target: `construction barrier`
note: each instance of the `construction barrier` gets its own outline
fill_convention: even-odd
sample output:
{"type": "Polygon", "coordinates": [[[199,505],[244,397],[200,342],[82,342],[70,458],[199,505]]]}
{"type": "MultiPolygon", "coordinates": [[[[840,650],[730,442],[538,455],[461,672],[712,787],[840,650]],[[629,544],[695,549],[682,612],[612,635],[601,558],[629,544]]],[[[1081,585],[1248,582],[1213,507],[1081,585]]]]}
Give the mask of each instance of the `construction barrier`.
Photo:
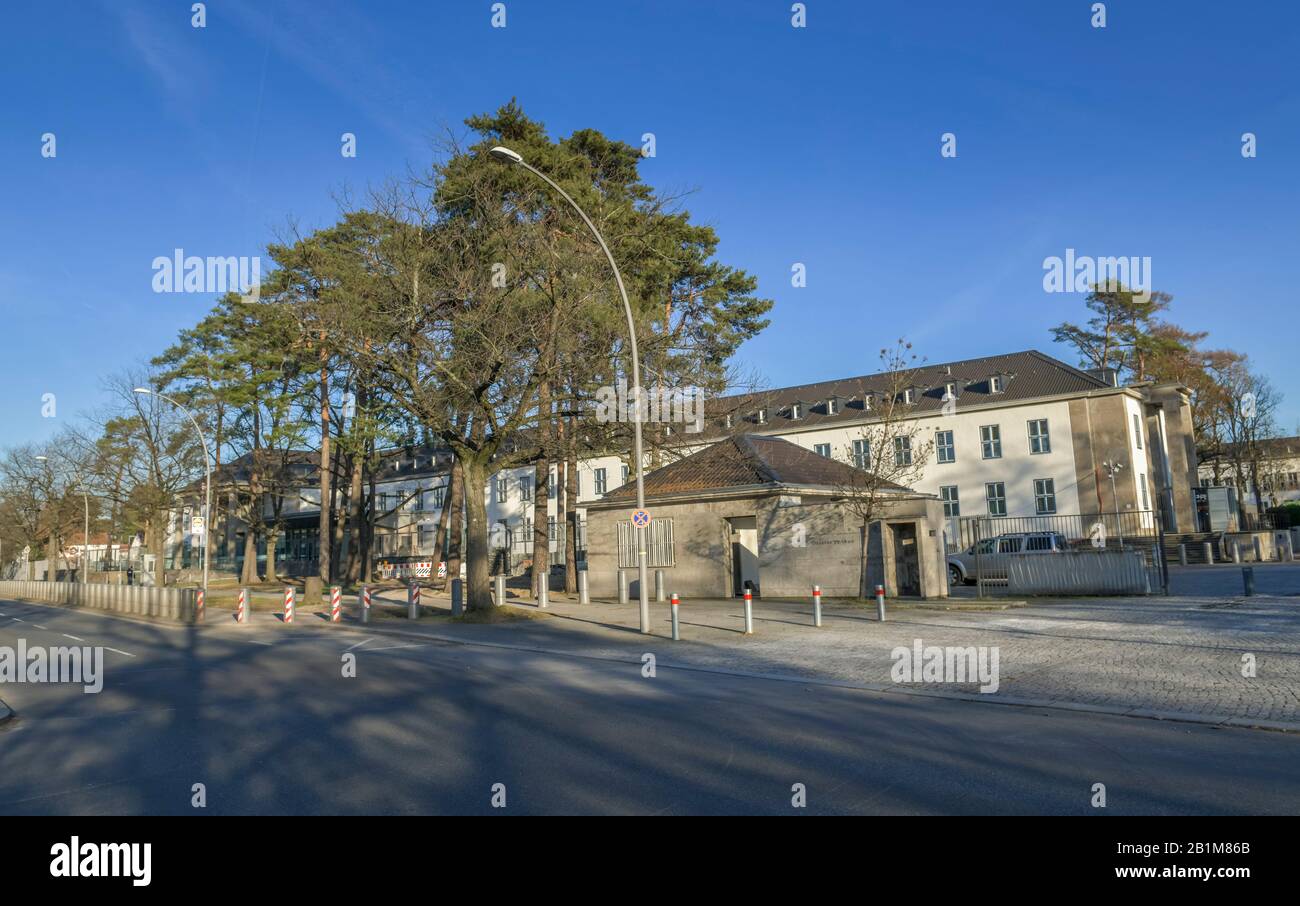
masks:
{"type": "Polygon", "coordinates": [[[284,623],[289,624],[293,623],[296,609],[296,589],[291,586],[285,588],[284,597],[284,623]]]}

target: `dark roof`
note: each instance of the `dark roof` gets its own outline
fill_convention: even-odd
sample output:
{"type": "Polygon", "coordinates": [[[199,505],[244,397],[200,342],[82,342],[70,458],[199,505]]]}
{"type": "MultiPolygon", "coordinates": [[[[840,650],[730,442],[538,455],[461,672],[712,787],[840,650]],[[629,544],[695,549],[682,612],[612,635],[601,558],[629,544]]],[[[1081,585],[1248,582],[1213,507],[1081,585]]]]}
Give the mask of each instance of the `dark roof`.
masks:
{"type": "MultiPolygon", "coordinates": [[[[966,406],[996,403],[1010,403],[1059,395],[1113,389],[1110,384],[1075,367],[1033,350],[939,364],[922,364],[913,369],[917,395],[912,411],[921,414],[941,411],[946,382],[956,382],[959,405],[966,406]],[[1004,389],[996,394],[990,391],[990,378],[996,374],[1004,376],[1004,389]]],[[[888,372],[723,397],[709,406],[711,419],[728,412],[735,413],[737,424],[743,419],[754,425],[753,412],[765,406],[768,410],[765,430],[783,430],[793,427],[814,427],[871,417],[863,405],[864,395],[872,394],[876,407],[893,382],[888,372]],[[824,401],[833,396],[841,398],[838,415],[827,415],[824,401]],[[792,419],[787,415],[790,404],[801,401],[805,404],[801,419],[792,419]]],[[[716,433],[716,426],[708,425],[704,434],[716,433]]]]}
{"type": "MultiPolygon", "coordinates": [[[[851,466],[813,452],[781,438],[749,434],[727,438],[682,459],[647,474],[644,478],[645,494],[650,497],[696,491],[710,491],[759,486],[784,486],[845,488],[862,483],[865,473],[851,466]]],[[[603,496],[604,501],[635,500],[635,481],[629,482],[603,496]]],[[[905,487],[889,482],[882,482],[882,487],[895,491],[908,491],[905,487]]]]}

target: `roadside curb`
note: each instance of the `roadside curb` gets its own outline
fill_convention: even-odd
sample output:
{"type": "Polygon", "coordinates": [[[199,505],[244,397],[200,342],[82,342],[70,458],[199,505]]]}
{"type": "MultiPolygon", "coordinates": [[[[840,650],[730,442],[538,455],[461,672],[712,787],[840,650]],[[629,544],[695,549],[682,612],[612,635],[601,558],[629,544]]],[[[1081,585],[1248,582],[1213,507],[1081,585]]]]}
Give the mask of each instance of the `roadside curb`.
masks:
{"type": "MultiPolygon", "coordinates": [[[[665,661],[662,657],[657,660],[657,668],[851,690],[931,698],[1024,708],[1033,708],[1171,722],[1295,733],[1300,733],[1300,722],[1276,721],[1188,712],[1157,710],[1151,708],[1104,705],[1064,700],[1040,699],[925,689],[898,684],[866,683],[788,674],[766,673],[665,661]]],[[[499,642],[465,639],[397,629],[374,629],[372,624],[330,624],[330,628],[470,647],[481,647],[573,658],[585,660],[641,666],[641,659],[583,653],[499,642]]],[[[671,641],[662,637],[652,636],[656,643],[671,641]]]]}
{"type": "Polygon", "coordinates": [[[0,726],[4,725],[15,717],[15,713],[11,708],[7,706],[3,700],[0,700],[0,726]]]}

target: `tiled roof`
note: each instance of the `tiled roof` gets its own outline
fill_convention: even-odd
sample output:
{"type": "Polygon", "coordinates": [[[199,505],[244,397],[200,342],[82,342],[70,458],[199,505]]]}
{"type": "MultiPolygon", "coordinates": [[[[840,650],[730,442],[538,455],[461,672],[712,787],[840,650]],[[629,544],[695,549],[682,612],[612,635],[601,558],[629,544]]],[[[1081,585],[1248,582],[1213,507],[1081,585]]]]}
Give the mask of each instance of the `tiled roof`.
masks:
{"type": "MultiPolygon", "coordinates": [[[[938,364],[920,364],[915,370],[916,401],[911,410],[919,414],[941,411],[946,382],[956,382],[958,406],[1026,401],[1039,398],[1108,389],[1111,385],[1090,374],[1037,351],[1027,351],[938,364]],[[1004,389],[996,394],[990,390],[990,377],[1002,375],[1004,389]]],[[[711,423],[717,421],[721,413],[734,412],[736,426],[759,431],[783,431],[791,428],[827,426],[871,417],[863,405],[864,395],[873,394],[877,407],[882,396],[894,384],[889,373],[881,373],[724,397],[709,405],[711,423]],[[833,396],[840,399],[838,414],[831,415],[826,412],[826,401],[833,396]],[[789,407],[796,402],[804,402],[801,419],[790,418],[789,407]],[[753,419],[755,411],[767,407],[767,423],[760,425],[753,419]]],[[[716,433],[716,426],[710,423],[703,434],[716,433]]]]}
{"type": "MultiPolygon", "coordinates": [[[[756,486],[794,486],[838,489],[858,485],[863,481],[864,474],[861,470],[813,452],[781,438],[749,434],[727,438],[680,460],[649,473],[643,478],[647,497],[698,491],[702,492],[756,486]]],[[[635,482],[629,482],[603,496],[604,501],[635,500],[635,482]]],[[[901,485],[884,483],[889,490],[906,491],[901,485]]]]}

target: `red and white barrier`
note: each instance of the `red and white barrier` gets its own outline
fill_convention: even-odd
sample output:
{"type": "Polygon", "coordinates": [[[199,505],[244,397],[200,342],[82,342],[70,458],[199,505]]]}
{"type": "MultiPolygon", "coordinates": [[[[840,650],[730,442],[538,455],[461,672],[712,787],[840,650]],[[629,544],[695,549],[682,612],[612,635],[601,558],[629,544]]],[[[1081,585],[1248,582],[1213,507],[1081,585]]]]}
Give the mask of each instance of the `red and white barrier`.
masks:
{"type": "Polygon", "coordinates": [[[292,587],[286,587],[284,594],[284,623],[288,624],[293,623],[296,607],[296,589],[292,587]]]}
{"type": "Polygon", "coordinates": [[[330,618],[331,622],[337,623],[341,621],[341,587],[334,585],[331,589],[331,603],[330,618]]]}
{"type": "Polygon", "coordinates": [[[249,622],[249,613],[248,590],[244,588],[240,588],[238,595],[238,599],[236,615],[236,619],[238,623],[245,624],[249,622]]]}
{"type": "Polygon", "coordinates": [[[205,610],[205,590],[201,588],[197,590],[196,599],[195,619],[198,624],[204,622],[205,610]]]}

